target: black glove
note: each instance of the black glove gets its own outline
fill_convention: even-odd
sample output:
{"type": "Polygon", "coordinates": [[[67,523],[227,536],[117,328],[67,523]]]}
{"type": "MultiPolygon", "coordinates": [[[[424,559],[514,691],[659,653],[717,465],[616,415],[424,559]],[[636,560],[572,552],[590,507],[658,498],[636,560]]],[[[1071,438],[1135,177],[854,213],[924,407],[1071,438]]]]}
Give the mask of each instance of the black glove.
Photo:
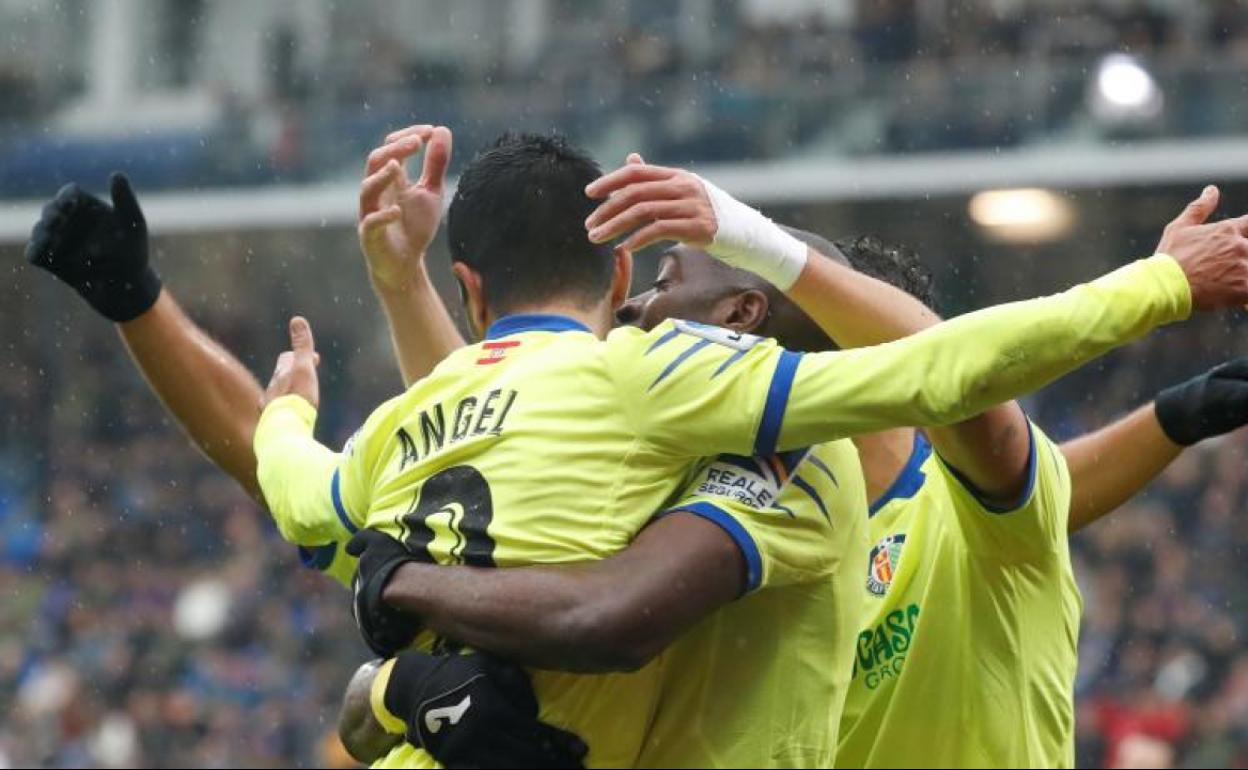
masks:
{"type": "Polygon", "coordinates": [[[1248,357],[1241,357],[1219,365],[1205,373],[1183,383],[1163,390],[1155,400],[1155,409],[1158,420],[1166,435],[1177,444],[1184,446],[1195,444],[1207,438],[1223,434],[1248,424],[1248,357]]]}
{"type": "Polygon", "coordinates": [[[33,228],[25,253],[28,262],[49,272],[76,290],[99,313],[115,322],[129,321],[143,314],[157,301],[162,283],[149,264],[147,231],[144,216],[125,176],[115,172],[110,179],[112,207],[72,183],[63,186],[53,200],[44,206],[40,219],[33,228]]]}
{"type": "Polygon", "coordinates": [[[407,741],[423,748],[447,768],[581,768],[589,747],[576,735],[539,721],[537,701],[527,674],[523,669],[483,654],[436,656],[410,650],[398,656],[384,695],[385,707],[407,725],[407,741]]]}
{"type": "Polygon", "coordinates": [[[418,618],[387,605],[382,598],[383,591],[392,574],[404,563],[417,560],[399,540],[377,530],[365,528],[356,533],[346,547],[348,553],[359,558],[356,574],[353,580],[353,612],[360,632],[365,642],[374,653],[382,657],[391,657],[411,644],[421,627],[418,618]]]}

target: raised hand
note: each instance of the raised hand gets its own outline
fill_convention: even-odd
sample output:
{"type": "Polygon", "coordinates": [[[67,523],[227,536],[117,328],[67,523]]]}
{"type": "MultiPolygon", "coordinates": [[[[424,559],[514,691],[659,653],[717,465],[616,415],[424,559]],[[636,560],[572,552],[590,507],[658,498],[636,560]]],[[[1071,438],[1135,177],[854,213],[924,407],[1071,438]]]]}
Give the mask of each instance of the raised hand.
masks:
{"type": "Polygon", "coordinates": [[[409,287],[417,273],[424,268],[424,256],[437,231],[443,213],[446,175],[452,151],[452,133],[443,126],[415,125],[388,135],[384,144],[369,154],[359,196],[358,235],[375,286],[382,291],[398,291],[409,287]],[[414,184],[409,179],[403,163],[409,158],[424,148],[425,152],[421,176],[414,184]]]}
{"type": "Polygon", "coordinates": [[[281,353],[277,361],[273,375],[264,395],[263,406],[284,395],[300,395],[314,407],[319,407],[319,382],[316,369],[320,360],[319,354],[315,352],[313,336],[308,322],[299,315],[290,320],[289,331],[291,342],[291,350],[281,353]]]}
{"type": "Polygon", "coordinates": [[[1208,218],[1216,208],[1220,195],[1217,187],[1209,185],[1164,230],[1156,252],[1171,255],[1180,264],[1190,284],[1193,308],[1197,310],[1212,310],[1248,304],[1248,236],[1248,215],[1207,224],[1208,218]]]}
{"type": "Polygon", "coordinates": [[[646,164],[634,153],[624,166],[597,179],[587,187],[586,192],[591,198],[607,198],[586,220],[590,240],[598,244],[628,234],[628,238],[619,245],[624,249],[635,251],[662,240],[673,240],[703,248],[711,244],[715,237],[718,223],[715,210],[701,178],[690,172],[679,169],[646,164]]]}
{"type": "Polygon", "coordinates": [[[49,272],[74,289],[100,314],[115,322],[131,321],[149,310],[160,295],[161,281],[149,264],[148,238],[145,218],[125,175],[115,172],[110,179],[111,205],[71,183],[61,188],[53,200],[44,206],[40,220],[34,225],[25,253],[28,262],[49,272]]]}
{"type": "Polygon", "coordinates": [[[634,251],[660,241],[671,240],[699,248],[728,265],[753,272],[784,291],[790,289],[803,270],[808,258],[808,247],[758,211],[739,201],[709,181],[689,171],[646,164],[634,153],[624,166],[590,183],[585,190],[590,198],[607,198],[585,221],[590,241],[600,243],[629,234],[618,248],[634,251]]]}
{"type": "Polygon", "coordinates": [[[1186,446],[1238,429],[1248,423],[1248,357],[1240,357],[1221,364],[1185,382],[1163,390],[1155,400],[1156,415],[1164,432],[1176,444],[1186,446]]]}

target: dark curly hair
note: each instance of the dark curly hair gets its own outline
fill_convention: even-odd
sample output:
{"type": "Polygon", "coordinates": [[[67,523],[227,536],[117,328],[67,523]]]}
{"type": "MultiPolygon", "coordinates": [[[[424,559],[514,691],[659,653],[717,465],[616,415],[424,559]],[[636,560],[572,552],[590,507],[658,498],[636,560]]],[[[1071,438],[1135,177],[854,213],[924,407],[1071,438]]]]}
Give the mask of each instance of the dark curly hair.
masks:
{"type": "Polygon", "coordinates": [[[872,234],[836,239],[833,244],[848,260],[854,269],[890,284],[905,291],[915,297],[928,307],[936,311],[935,286],[933,276],[915,251],[900,245],[887,243],[872,234]]]}

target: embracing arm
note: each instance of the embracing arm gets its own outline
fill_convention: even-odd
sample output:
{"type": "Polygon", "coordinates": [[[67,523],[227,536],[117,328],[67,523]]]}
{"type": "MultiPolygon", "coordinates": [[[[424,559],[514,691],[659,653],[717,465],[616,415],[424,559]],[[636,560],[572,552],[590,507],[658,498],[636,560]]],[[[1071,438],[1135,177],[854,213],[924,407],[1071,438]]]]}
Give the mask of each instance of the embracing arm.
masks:
{"type": "Polygon", "coordinates": [[[421,617],[424,626],[439,634],[523,665],[581,673],[639,669],[703,616],[740,596],[745,586],[745,564],[740,549],[722,528],[689,513],[674,512],[647,526],[625,550],[601,561],[578,564],[489,569],[409,563],[397,569],[382,593],[387,604],[421,617]]]}
{"type": "MultiPolygon", "coordinates": [[[[894,341],[936,326],[941,318],[916,298],[898,288],[846,267],[812,249],[798,282],[790,291],[794,299],[812,319],[842,347],[854,348],[894,341]]],[[[927,432],[937,453],[960,472],[980,495],[994,502],[1014,501],[1025,487],[1030,448],[1026,417],[1016,402],[994,405],[975,417],[944,427],[932,427],[927,432]]]]}
{"type": "MultiPolygon", "coordinates": [[[[797,369],[792,391],[801,396],[788,402],[780,443],[782,449],[805,446],[838,437],[904,426],[944,425],[966,419],[1000,403],[1032,391],[1088,361],[1162,324],[1185,318],[1190,309],[1190,292],[1182,270],[1171,257],[1157,256],[1130,265],[1058,295],[975,311],[898,341],[875,347],[806,355],[797,369]]],[[[804,296],[796,286],[793,297],[804,296]]]]}
{"type": "MultiPolygon", "coordinates": [[[[1161,255],[1051,298],[993,308],[956,319],[897,342],[850,353],[845,401],[843,414],[828,415],[844,436],[907,425],[947,425],[993,410],[973,425],[936,433],[944,456],[988,497],[1008,497],[1019,488],[1028,454],[1024,415],[1016,405],[1001,405],[1158,326],[1185,317],[1192,307],[1211,309],[1233,306],[1248,295],[1248,216],[1205,225],[1220,197],[1211,185],[1166,227],[1156,252],[1161,255]],[[923,372],[923,377],[900,377],[908,372],[923,372]]],[[[706,180],[683,170],[646,165],[636,155],[623,167],[589,184],[586,193],[605,200],[586,222],[590,239],[599,243],[628,233],[620,248],[636,250],[661,239],[673,239],[702,249],[728,264],[755,273],[779,288],[832,334],[854,332],[853,325],[834,317],[838,301],[870,313],[875,297],[901,293],[822,256],[763,216],[706,180]]],[[[791,430],[784,443],[792,447],[829,438],[825,431],[791,430]]],[[[893,324],[915,324],[913,313],[899,310],[893,324]]]]}

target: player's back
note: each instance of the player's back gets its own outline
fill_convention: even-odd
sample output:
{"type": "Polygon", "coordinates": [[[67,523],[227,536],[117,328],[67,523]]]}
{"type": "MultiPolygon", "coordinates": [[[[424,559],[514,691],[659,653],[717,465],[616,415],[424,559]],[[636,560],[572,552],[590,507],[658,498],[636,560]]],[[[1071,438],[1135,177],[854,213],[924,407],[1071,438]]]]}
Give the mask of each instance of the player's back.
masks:
{"type": "MultiPolygon", "coordinates": [[[[530,318],[522,329],[457,351],[403,395],[387,403],[363,429],[353,451],[366,453],[372,473],[367,523],[400,538],[412,550],[442,564],[465,564],[484,567],[570,562],[601,558],[622,549],[678,483],[678,476],[666,486],[651,484],[653,502],[624,510],[614,488],[643,481],[623,471],[635,440],[619,408],[616,387],[601,358],[602,341],[564,318],[530,318]]],[[[534,670],[532,678],[544,720],[576,732],[590,745],[592,765],[633,765],[654,704],[658,665],[629,674],[579,675],[534,670]]],[[[418,642],[421,647],[444,649],[444,643],[425,634],[418,642]]],[[[422,763],[409,749],[404,764],[422,763]]]]}
{"type": "MultiPolygon", "coordinates": [[[[603,342],[574,320],[559,316],[510,316],[494,324],[485,342],[459,350],[408,391],[377,409],[359,433],[341,468],[340,496],[346,516],[399,537],[410,549],[440,563],[494,566],[582,561],[617,553],[681,488],[688,471],[705,456],[726,452],[767,456],[776,452],[800,355],[780,349],[771,341],[677,320],[650,331],[619,329],[603,342]]],[[[654,706],[657,665],[629,675],[593,676],[533,672],[543,719],[580,735],[589,744],[592,765],[633,765],[654,706]]],[[[717,522],[736,538],[732,523],[717,522]]]]}

